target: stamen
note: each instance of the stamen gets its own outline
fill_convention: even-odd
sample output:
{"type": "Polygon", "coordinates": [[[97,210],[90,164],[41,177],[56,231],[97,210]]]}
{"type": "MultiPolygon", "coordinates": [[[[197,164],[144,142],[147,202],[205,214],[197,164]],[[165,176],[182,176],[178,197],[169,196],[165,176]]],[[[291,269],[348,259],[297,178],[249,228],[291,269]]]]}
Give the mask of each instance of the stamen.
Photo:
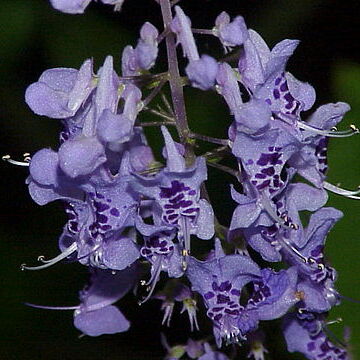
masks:
{"type": "Polygon", "coordinates": [[[29,303],[23,303],[27,306],[35,308],[50,310],[77,310],[81,307],[79,305],[77,306],[62,307],[50,306],[46,306],[29,303]]]}
{"type": "Polygon", "coordinates": [[[170,327],[171,318],[173,313],[174,305],[174,303],[169,303],[169,304],[165,306],[164,314],[161,325],[162,324],[163,326],[166,322],[166,326],[169,327],[170,327]]]}
{"type": "Polygon", "coordinates": [[[360,200],[360,196],[355,196],[359,194],[360,194],[360,188],[357,190],[351,191],[353,190],[347,190],[340,187],[334,185],[325,181],[323,183],[323,187],[327,190],[339,195],[349,198],[353,199],[360,200]]]}
{"type": "Polygon", "coordinates": [[[277,214],[270,204],[270,200],[265,196],[263,196],[262,195],[261,200],[263,207],[273,219],[275,221],[280,224],[283,228],[290,230],[298,230],[299,228],[300,227],[296,224],[293,224],[287,225],[285,220],[279,216],[277,214]]]}
{"type": "Polygon", "coordinates": [[[41,270],[51,266],[64,259],[70,255],[77,250],[77,245],[78,244],[74,243],[73,244],[56,257],[50,260],[44,260],[42,256],[40,256],[41,260],[39,261],[45,262],[45,264],[40,266],[30,267],[26,266],[26,264],[22,264],[20,268],[22,271],[25,270],[41,270]]]}
{"type": "Polygon", "coordinates": [[[300,121],[297,121],[297,123],[298,127],[304,130],[310,131],[315,133],[321,135],[329,137],[347,137],[352,136],[359,133],[360,131],[360,130],[353,125],[351,125],[349,130],[339,131],[333,130],[334,128],[330,130],[319,129],[300,121]]]}
{"type": "Polygon", "coordinates": [[[301,259],[304,263],[304,264],[308,264],[310,259],[304,256],[292,245],[284,238],[283,237],[279,237],[278,241],[287,249],[292,252],[295,256],[301,259]]]}
{"type": "Polygon", "coordinates": [[[182,267],[183,271],[186,271],[188,263],[188,257],[190,254],[190,239],[189,224],[189,220],[187,216],[181,216],[180,219],[180,225],[183,239],[182,240],[183,244],[182,255],[183,256],[182,267]]]}
{"type": "Polygon", "coordinates": [[[192,32],[197,34],[217,36],[217,32],[218,32],[216,28],[210,30],[208,29],[203,29],[191,28],[192,32]]]}
{"type": "Polygon", "coordinates": [[[339,318],[338,318],[334,320],[328,321],[325,323],[327,327],[328,324],[329,325],[341,323],[343,320],[340,316],[339,318]]]}
{"type": "Polygon", "coordinates": [[[343,341],[338,338],[327,326],[327,324],[323,324],[322,329],[323,327],[323,330],[327,336],[329,338],[333,341],[332,342],[336,343],[343,348],[346,349],[348,345],[343,341]]]}
{"type": "Polygon", "coordinates": [[[357,300],[343,295],[336,293],[338,292],[332,291],[334,293],[342,299],[346,300],[350,302],[357,303],[355,304],[360,304],[360,300],[357,300]]]}
{"type": "MultiPolygon", "coordinates": [[[[100,245],[98,245],[88,253],[84,255],[80,256],[82,257],[78,257],[74,260],[77,262],[81,260],[89,257],[100,248],[100,245]]],[[[43,261],[42,259],[42,262],[49,262],[47,261],[43,261]]]]}
{"type": "Polygon", "coordinates": [[[15,165],[19,166],[23,166],[28,167],[31,160],[30,155],[29,153],[25,153],[23,154],[24,158],[24,161],[20,161],[12,159],[11,158],[9,154],[2,156],[2,160],[12,164],[15,165]]]}
{"type": "Polygon", "coordinates": [[[159,279],[162,267],[162,257],[160,254],[157,260],[153,266],[154,266],[154,270],[151,275],[150,279],[145,284],[141,284],[143,285],[150,286],[146,289],[148,293],[144,299],[138,302],[139,305],[141,305],[147,301],[148,300],[149,300],[153,293],[156,285],[159,279]]]}
{"type": "Polygon", "coordinates": [[[291,251],[291,253],[297,257],[306,264],[310,265],[311,266],[315,265],[318,269],[323,271],[325,269],[325,265],[320,263],[320,264],[316,262],[316,260],[311,257],[306,257],[300,253],[300,251],[295,248],[288,240],[282,237],[279,237],[278,241],[279,241],[281,245],[285,245],[283,246],[290,251],[291,251]]]}

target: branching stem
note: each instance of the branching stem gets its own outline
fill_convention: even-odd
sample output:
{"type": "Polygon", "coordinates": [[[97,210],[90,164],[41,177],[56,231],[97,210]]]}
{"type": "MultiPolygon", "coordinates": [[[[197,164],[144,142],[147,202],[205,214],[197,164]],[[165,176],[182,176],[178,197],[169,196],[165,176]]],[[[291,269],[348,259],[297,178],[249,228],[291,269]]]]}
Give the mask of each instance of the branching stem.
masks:
{"type": "Polygon", "coordinates": [[[151,113],[171,122],[176,125],[175,120],[175,118],[167,115],[162,112],[159,111],[148,107],[144,107],[143,110],[145,110],[151,113]]]}
{"type": "Polygon", "coordinates": [[[229,141],[228,139],[224,139],[216,138],[200,134],[191,132],[190,135],[190,137],[196,139],[216,144],[227,146],[229,145],[229,141]]]}
{"type": "MultiPolygon", "coordinates": [[[[175,35],[170,31],[166,36],[166,42],[168,65],[169,79],[171,94],[175,116],[176,125],[181,142],[185,145],[186,152],[185,155],[187,162],[192,163],[194,160],[194,153],[192,147],[188,141],[190,131],[187,120],[184,97],[182,80],[179,72],[176,48],[176,42],[175,35]]],[[[172,20],[171,4],[169,0],[160,0],[161,11],[165,30],[170,28],[172,20]]]]}
{"type": "Polygon", "coordinates": [[[143,122],[139,124],[137,124],[137,126],[146,127],[158,126],[159,127],[164,125],[171,126],[175,126],[176,124],[175,122],[171,121],[162,121],[164,122],[159,121],[159,122],[154,121],[152,122],[143,122]]]}

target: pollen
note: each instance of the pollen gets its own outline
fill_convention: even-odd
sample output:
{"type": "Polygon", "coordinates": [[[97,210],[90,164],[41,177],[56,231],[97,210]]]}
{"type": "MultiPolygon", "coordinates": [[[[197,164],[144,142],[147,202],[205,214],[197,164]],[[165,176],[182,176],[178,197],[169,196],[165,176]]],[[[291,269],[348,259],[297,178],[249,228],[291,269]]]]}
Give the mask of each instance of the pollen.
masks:
{"type": "Polygon", "coordinates": [[[295,292],[295,296],[300,302],[300,300],[304,300],[305,298],[305,293],[302,291],[297,291],[295,292]]]}

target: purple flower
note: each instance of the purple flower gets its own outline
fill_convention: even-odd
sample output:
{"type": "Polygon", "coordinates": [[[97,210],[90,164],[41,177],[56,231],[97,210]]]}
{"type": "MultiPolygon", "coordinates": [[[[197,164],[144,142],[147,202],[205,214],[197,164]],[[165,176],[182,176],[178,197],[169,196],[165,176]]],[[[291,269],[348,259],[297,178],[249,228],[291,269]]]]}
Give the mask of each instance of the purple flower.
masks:
{"type": "Polygon", "coordinates": [[[172,227],[159,225],[160,224],[152,225],[146,225],[139,217],[136,222],[136,227],[138,230],[144,237],[144,244],[141,248],[140,252],[143,257],[151,263],[151,277],[144,285],[149,286],[150,289],[147,296],[142,302],[144,302],[150,298],[155,288],[156,283],[159,281],[161,272],[165,270],[172,279],[173,277],[177,278],[182,276],[184,272],[182,268],[182,259],[178,243],[174,244],[173,240],[176,234],[176,230],[172,227]]]}
{"type": "Polygon", "coordinates": [[[303,241],[296,248],[298,252],[301,256],[287,254],[286,259],[291,263],[297,266],[300,274],[300,279],[297,290],[303,293],[302,299],[304,308],[310,311],[322,312],[330,310],[331,307],[339,303],[339,296],[334,287],[334,283],[336,279],[336,273],[333,268],[325,264],[323,252],[327,234],[335,223],[343,216],[342,212],[333,208],[322,208],[313,214],[310,218],[309,223],[305,231],[303,241]]]}
{"type": "MultiPolygon", "coordinates": [[[[284,187],[286,183],[280,176],[286,163],[296,149],[296,140],[285,132],[278,128],[273,128],[259,135],[250,136],[238,131],[233,145],[232,152],[241,162],[247,177],[247,180],[252,186],[256,192],[272,197],[279,193],[284,187]]],[[[263,124],[266,126],[266,122],[263,124]]]]}
{"type": "Polygon", "coordinates": [[[140,33],[140,39],[135,50],[137,57],[137,61],[139,65],[139,68],[145,70],[149,70],[154,64],[157,57],[158,51],[158,42],[157,44],[158,31],[151,23],[147,22],[141,27],[140,33]]]}
{"type": "MultiPolygon", "coordinates": [[[[74,14],[82,14],[91,1],[92,0],[50,0],[51,3],[54,8],[65,13],[74,14]]],[[[115,10],[120,10],[124,0],[101,0],[101,2],[105,4],[113,5],[115,6],[115,10]]]]}
{"type": "Polygon", "coordinates": [[[158,44],[157,39],[158,35],[158,31],[151,23],[147,22],[141,27],[140,33],[140,38],[135,49],[130,45],[125,47],[122,54],[122,74],[125,76],[129,76],[140,75],[142,71],[148,70],[154,65],[158,54],[158,44]]]}
{"type": "Polygon", "coordinates": [[[280,318],[295,304],[300,300],[297,294],[297,287],[298,272],[296,267],[291,267],[291,268],[277,272],[269,268],[262,269],[261,274],[262,278],[253,282],[254,288],[253,292],[250,296],[245,309],[250,312],[255,312],[259,320],[270,320],[280,318]]]}
{"type": "Polygon", "coordinates": [[[92,274],[90,286],[85,288],[80,294],[81,304],[74,314],[74,326],[85,334],[91,336],[98,336],[104,334],[112,334],[127,331],[131,325],[118,308],[112,305],[124,296],[133,286],[137,276],[137,272],[136,265],[132,267],[114,274],[110,271],[102,270],[97,270],[92,274]]]}
{"type": "Polygon", "coordinates": [[[191,22],[190,20],[179,6],[175,6],[176,15],[173,20],[171,24],[171,30],[176,34],[177,38],[177,44],[181,44],[183,50],[184,56],[186,56],[189,61],[194,61],[199,60],[199,56],[196,44],[192,33],[191,26],[191,22]]]}
{"type": "Polygon", "coordinates": [[[217,83],[216,88],[219,94],[223,96],[230,110],[230,114],[236,114],[242,105],[243,103],[241,96],[237,77],[235,72],[228,63],[220,63],[219,66],[216,78],[217,83]]]}
{"type": "Polygon", "coordinates": [[[60,239],[60,247],[63,251],[72,244],[76,243],[77,255],[78,260],[82,263],[98,267],[119,270],[123,269],[132,264],[136,259],[140,257],[140,253],[136,241],[136,233],[126,229],[134,225],[137,209],[139,205],[139,201],[135,194],[129,189],[128,184],[129,178],[123,174],[119,174],[108,181],[104,181],[95,177],[88,183],[81,186],[85,192],[85,200],[81,202],[70,201],[67,211],[69,215],[69,220],[60,239]]]}
{"type": "Polygon", "coordinates": [[[238,45],[242,45],[248,36],[248,31],[244,20],[242,16],[237,16],[234,20],[230,22],[230,16],[224,11],[217,17],[215,23],[215,27],[213,30],[214,35],[218,37],[223,45],[226,52],[233,47],[238,45]]]}
{"type": "Polygon", "coordinates": [[[281,253],[294,253],[292,245],[303,245],[304,241],[304,231],[300,220],[299,211],[315,211],[325,204],[328,198],[326,191],[312,187],[306,184],[300,183],[294,183],[287,186],[286,190],[280,195],[274,198],[273,203],[265,203],[261,209],[255,202],[240,204],[234,213],[233,219],[234,223],[241,224],[244,218],[245,214],[249,214],[247,218],[252,221],[252,225],[247,227],[243,230],[246,239],[249,245],[255,250],[267,261],[280,261],[282,257],[281,253]],[[253,213],[246,212],[250,207],[254,207],[253,213]],[[255,216],[259,216],[254,221],[255,216]]]}
{"type": "Polygon", "coordinates": [[[303,315],[290,314],[286,316],[283,327],[284,334],[287,345],[288,351],[293,352],[300,352],[305,355],[307,359],[314,360],[323,360],[327,359],[332,360],[349,360],[346,350],[333,344],[327,337],[323,330],[323,324],[324,322],[318,315],[309,313],[303,315]]]}
{"type": "Polygon", "coordinates": [[[47,70],[42,74],[37,82],[30,85],[26,90],[25,99],[30,108],[37,114],[59,119],[68,118],[75,115],[76,111],[82,106],[96,85],[94,80],[92,60],[89,59],[84,62],[79,70],[68,68],[58,68],[47,70]]]}
{"type": "Polygon", "coordinates": [[[131,183],[132,188],[138,193],[143,195],[150,199],[154,199],[153,214],[156,219],[158,224],[163,224],[179,231],[178,236],[181,243],[181,250],[185,249],[186,253],[190,250],[190,235],[193,234],[202,239],[209,239],[214,235],[213,211],[209,203],[205,200],[200,198],[200,186],[207,178],[205,158],[198,158],[193,166],[187,168],[185,165],[185,159],[180,153],[178,149],[166,128],[162,127],[163,135],[165,139],[167,155],[167,167],[154,177],[148,177],[136,175],[131,183]]]}
{"type": "Polygon", "coordinates": [[[84,264],[102,268],[108,268],[116,270],[121,270],[132,264],[141,255],[135,242],[136,234],[126,229],[135,224],[136,213],[140,203],[137,197],[128,186],[129,176],[129,155],[124,156],[120,171],[115,177],[105,170],[102,174],[93,175],[90,179],[70,179],[65,176],[58,165],[58,159],[55,152],[44,149],[34,156],[32,163],[30,164],[29,191],[34,200],[41,205],[58,199],[65,200],[67,204],[66,209],[69,219],[60,238],[59,243],[62,254],[45,264],[33,269],[41,269],[49,266],[77,252],[76,260],[84,264]],[[43,163],[50,170],[45,178],[41,170],[43,163]]]}
{"type": "Polygon", "coordinates": [[[298,174],[318,187],[323,187],[328,168],[327,159],[328,136],[337,135],[330,130],[341,121],[346,112],[350,110],[349,104],[340,102],[332,104],[332,103],[321,106],[308,118],[306,122],[298,122],[297,125],[305,131],[301,131],[301,144],[298,150],[289,160],[289,164],[297,170],[298,174]]]}
{"type": "Polygon", "coordinates": [[[207,90],[214,86],[216,77],[218,70],[218,65],[217,61],[213,58],[207,55],[203,55],[199,58],[201,59],[189,61],[189,63],[185,69],[185,71],[193,87],[199,88],[203,90],[207,90]]]}
{"type": "Polygon", "coordinates": [[[113,305],[124,296],[133,287],[138,276],[138,267],[136,264],[122,271],[117,272],[97,269],[92,269],[90,283],[79,294],[81,305],[62,307],[37,305],[28,303],[27,305],[36,308],[52,310],[74,310],[74,326],[84,334],[90,336],[99,336],[105,334],[112,334],[127,331],[130,326],[129,322],[118,308],[113,305]]]}
{"type": "Polygon", "coordinates": [[[249,257],[241,255],[225,255],[222,250],[220,242],[216,241],[216,247],[215,258],[202,262],[190,256],[188,267],[186,274],[192,285],[192,290],[201,294],[207,308],[207,315],[213,322],[214,335],[219,348],[223,338],[228,342],[232,342],[244,338],[238,323],[240,314],[243,309],[239,302],[242,288],[248,283],[259,279],[261,275],[259,267],[249,257]]]}
{"type": "Polygon", "coordinates": [[[249,36],[244,43],[244,52],[239,61],[239,69],[244,85],[248,88],[255,98],[261,99],[267,102],[273,112],[280,116],[284,116],[291,115],[298,116],[300,111],[307,110],[312,106],[315,100],[315,91],[309,84],[303,83],[294,78],[291,74],[284,72],[285,67],[288,60],[299,43],[297,40],[284,40],[276,45],[271,51],[259,34],[252,30],[249,30],[249,36]]]}
{"type": "Polygon", "coordinates": [[[176,302],[180,302],[183,306],[181,312],[182,313],[186,311],[188,314],[190,325],[191,332],[194,330],[194,325],[197,330],[199,330],[196,313],[197,312],[196,301],[192,292],[188,287],[179,281],[172,279],[173,280],[168,280],[163,290],[155,294],[154,298],[157,299],[162,300],[161,308],[164,312],[162,323],[170,327],[170,323],[174,307],[176,302]]]}

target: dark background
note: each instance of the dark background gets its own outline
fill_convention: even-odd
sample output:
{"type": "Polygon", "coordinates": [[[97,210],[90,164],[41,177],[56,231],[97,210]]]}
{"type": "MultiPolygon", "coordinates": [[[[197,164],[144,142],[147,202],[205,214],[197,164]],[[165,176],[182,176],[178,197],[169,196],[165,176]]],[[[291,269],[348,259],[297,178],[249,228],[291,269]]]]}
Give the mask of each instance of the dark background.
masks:
{"type": "MultiPolygon", "coordinates": [[[[40,272],[20,272],[19,265],[23,262],[34,264],[38,255],[44,255],[48,258],[57,255],[57,239],[66,220],[61,205],[56,203],[40,208],[30,200],[24,181],[28,170],[1,163],[1,211],[0,242],[2,291],[1,310],[0,359],[102,359],[161,359],[164,353],[159,341],[159,332],[168,330],[160,326],[161,318],[158,301],[152,301],[139,308],[132,296],[120,301],[120,306],[133,325],[129,333],[95,338],[78,338],[79,333],[72,325],[72,313],[40,310],[25,307],[23,302],[53,305],[74,305],[78,303],[77,293],[87,279],[86,268],[76,264],[60,264],[40,272]]],[[[114,56],[116,69],[120,71],[120,50],[127,44],[135,45],[139,27],[148,19],[161,29],[157,4],[150,0],[126,0],[121,14],[113,13],[111,7],[93,3],[82,16],[73,16],[56,12],[46,0],[1,0],[0,5],[0,115],[1,121],[0,154],[9,154],[20,159],[24,152],[33,153],[44,147],[57,147],[58,121],[35,116],[24,103],[24,93],[27,86],[36,80],[45,69],[56,67],[79,67],[85,58],[94,57],[95,69],[100,67],[107,53],[114,56]]],[[[233,16],[240,14],[244,16],[248,25],[258,31],[271,46],[285,38],[296,38],[302,41],[289,64],[289,70],[301,80],[310,82],[317,90],[317,105],[329,102],[346,101],[352,105],[352,110],[345,118],[342,128],[354,123],[360,126],[360,78],[358,28],[359,6],[357,1],[315,0],[234,1],[204,0],[183,0],[181,4],[186,13],[191,16],[194,28],[211,28],[218,13],[224,9],[233,16]]],[[[328,237],[327,256],[339,273],[338,290],[345,296],[360,300],[359,260],[360,244],[359,218],[360,214],[360,202],[331,195],[329,204],[342,210],[345,215],[328,237]]],[[[187,92],[187,104],[191,128],[213,136],[225,136],[229,120],[224,104],[214,95],[191,90],[187,92]]],[[[360,137],[347,139],[332,139],[330,147],[330,164],[329,181],[354,189],[360,182],[360,137]]],[[[329,319],[343,318],[343,323],[330,326],[331,331],[340,337],[345,326],[350,326],[354,359],[360,359],[360,304],[344,300],[342,305],[331,312],[329,319]]],[[[234,205],[221,189],[234,180],[211,169],[208,186],[215,208],[224,224],[228,224],[234,205]]],[[[171,344],[186,341],[188,329],[186,315],[174,315],[174,329],[168,337],[171,344]]],[[[272,359],[301,359],[302,356],[283,354],[280,335],[274,334],[268,339],[267,348],[273,352],[272,359]]],[[[216,55],[221,48],[205,37],[200,51],[216,55]]],[[[157,147],[158,131],[149,131],[150,142],[157,147]]],[[[165,65],[160,63],[158,70],[164,69],[165,65]]]]}

